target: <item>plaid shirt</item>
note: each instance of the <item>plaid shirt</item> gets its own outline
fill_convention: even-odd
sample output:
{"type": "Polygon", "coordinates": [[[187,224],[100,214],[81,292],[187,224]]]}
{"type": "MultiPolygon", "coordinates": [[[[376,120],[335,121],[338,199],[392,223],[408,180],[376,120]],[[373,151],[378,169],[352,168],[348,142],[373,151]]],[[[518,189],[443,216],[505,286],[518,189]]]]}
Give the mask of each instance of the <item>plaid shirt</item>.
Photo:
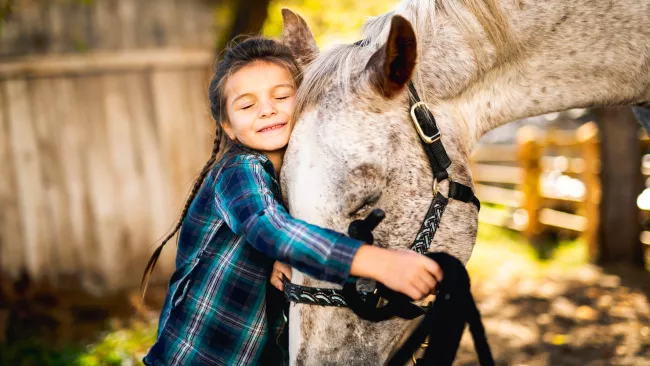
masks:
{"type": "Polygon", "coordinates": [[[280,347],[278,341],[284,325],[282,311],[286,304],[281,293],[268,283],[274,260],[282,261],[303,272],[322,280],[343,284],[348,277],[352,258],[362,243],[336,232],[309,224],[291,217],[279,201],[281,197],[272,163],[264,156],[238,148],[214,167],[191,205],[183,224],[179,238],[175,272],[170,279],[169,288],[160,318],[157,340],[143,360],[148,365],[225,365],[284,364],[287,359],[286,345],[280,347]]]}

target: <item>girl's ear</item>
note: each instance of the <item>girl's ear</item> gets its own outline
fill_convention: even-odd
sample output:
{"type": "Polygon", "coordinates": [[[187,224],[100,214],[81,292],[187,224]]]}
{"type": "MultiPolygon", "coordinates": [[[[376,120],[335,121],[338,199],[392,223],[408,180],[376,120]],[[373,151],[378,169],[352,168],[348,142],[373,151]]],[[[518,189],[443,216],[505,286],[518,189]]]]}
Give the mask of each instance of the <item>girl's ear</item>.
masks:
{"type": "Polygon", "coordinates": [[[221,123],[221,125],[225,133],[232,141],[236,141],[236,135],[235,137],[234,131],[231,125],[228,121],[225,121],[221,123]]]}

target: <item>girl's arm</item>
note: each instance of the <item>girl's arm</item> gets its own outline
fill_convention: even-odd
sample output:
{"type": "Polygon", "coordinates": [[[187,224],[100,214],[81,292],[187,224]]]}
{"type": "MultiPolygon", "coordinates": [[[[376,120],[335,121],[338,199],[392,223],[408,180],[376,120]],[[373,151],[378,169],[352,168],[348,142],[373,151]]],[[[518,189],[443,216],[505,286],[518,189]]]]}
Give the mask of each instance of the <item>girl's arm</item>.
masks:
{"type": "MultiPolygon", "coordinates": [[[[355,255],[351,265],[350,274],[360,277],[367,277],[377,280],[393,290],[401,292],[416,300],[423,298],[434,292],[438,282],[443,279],[443,274],[437,263],[412,251],[393,251],[368,245],[362,245],[355,255]]],[[[271,275],[270,282],[282,292],[283,286],[282,280],[285,276],[291,281],[291,268],[277,260],[273,265],[274,270],[271,275]]]]}
{"type": "MultiPolygon", "coordinates": [[[[235,233],[242,236],[257,249],[270,257],[290,265],[298,270],[316,278],[335,283],[343,284],[349,275],[355,254],[364,243],[334,231],[306,223],[289,215],[281,204],[275,200],[271,192],[272,182],[271,175],[265,171],[260,161],[253,157],[239,157],[236,161],[222,169],[215,184],[215,204],[221,216],[235,233]]],[[[356,275],[369,276],[373,270],[367,261],[355,260],[356,275]]]]}
{"type": "Polygon", "coordinates": [[[225,168],[217,179],[215,200],[217,208],[226,222],[234,232],[241,235],[258,250],[275,259],[285,263],[313,277],[335,283],[343,284],[349,275],[375,279],[393,290],[401,292],[416,300],[421,299],[434,291],[438,281],[442,280],[443,275],[438,265],[427,257],[412,251],[393,251],[368,245],[337,232],[306,223],[290,216],[281,204],[274,199],[270,189],[272,182],[271,175],[265,171],[260,162],[247,158],[225,168]]]}

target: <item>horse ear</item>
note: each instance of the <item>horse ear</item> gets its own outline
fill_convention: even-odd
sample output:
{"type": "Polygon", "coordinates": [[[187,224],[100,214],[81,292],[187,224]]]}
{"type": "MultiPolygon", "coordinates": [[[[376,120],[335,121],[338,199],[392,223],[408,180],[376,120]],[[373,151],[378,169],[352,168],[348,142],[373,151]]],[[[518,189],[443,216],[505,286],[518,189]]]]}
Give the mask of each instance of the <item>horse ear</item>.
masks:
{"type": "Polygon", "coordinates": [[[382,95],[387,98],[391,98],[401,91],[411,78],[416,65],[417,57],[417,43],[415,33],[410,23],[402,16],[397,15],[392,18],[390,31],[387,42],[378,50],[375,52],[366,65],[366,72],[372,86],[382,95]]]}
{"type": "Polygon", "coordinates": [[[282,35],[282,43],[289,47],[297,61],[302,66],[309,64],[318,55],[319,51],[312,33],[309,27],[303,18],[287,8],[281,9],[284,25],[282,35]]]}

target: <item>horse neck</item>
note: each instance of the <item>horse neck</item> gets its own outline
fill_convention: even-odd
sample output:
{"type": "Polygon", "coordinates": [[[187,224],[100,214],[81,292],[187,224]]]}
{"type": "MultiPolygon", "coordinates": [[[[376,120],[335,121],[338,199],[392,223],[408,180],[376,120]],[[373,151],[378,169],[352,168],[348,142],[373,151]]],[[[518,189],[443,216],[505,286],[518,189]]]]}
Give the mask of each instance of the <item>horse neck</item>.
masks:
{"type": "Polygon", "coordinates": [[[650,101],[650,32],[650,0],[611,0],[606,2],[554,0],[539,2],[515,1],[503,1],[499,4],[520,47],[521,53],[500,57],[476,23],[473,44],[459,35],[458,29],[442,11],[435,15],[432,35],[420,38],[425,40],[420,65],[424,88],[436,113],[448,116],[448,120],[463,121],[466,128],[463,134],[470,136],[470,147],[487,131],[513,120],[560,110],[598,105],[635,104],[650,101]],[[472,44],[480,46],[479,53],[472,49],[472,44]]]}

